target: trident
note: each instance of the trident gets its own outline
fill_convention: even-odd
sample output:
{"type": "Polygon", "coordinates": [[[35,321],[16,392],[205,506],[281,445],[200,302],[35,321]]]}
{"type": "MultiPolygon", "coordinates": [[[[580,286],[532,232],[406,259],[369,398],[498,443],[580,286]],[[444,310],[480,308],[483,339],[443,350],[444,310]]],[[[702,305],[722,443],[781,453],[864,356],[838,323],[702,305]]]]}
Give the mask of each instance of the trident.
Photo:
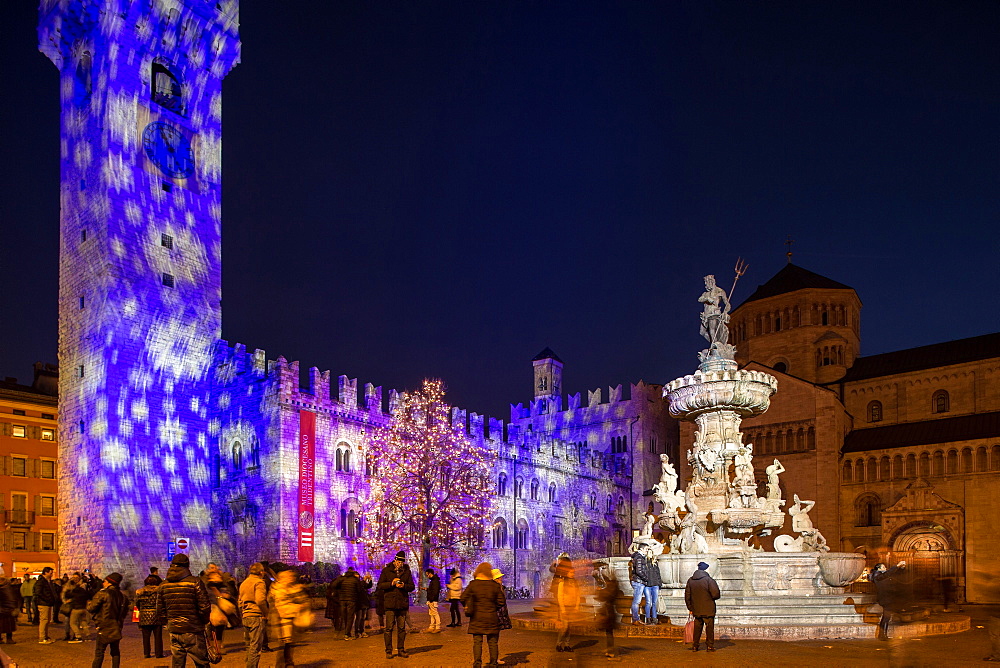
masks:
{"type": "Polygon", "coordinates": [[[739,257],[735,266],[735,276],[732,288],[729,294],[730,301],[735,288],[736,284],[741,276],[744,275],[749,265],[739,257]]]}

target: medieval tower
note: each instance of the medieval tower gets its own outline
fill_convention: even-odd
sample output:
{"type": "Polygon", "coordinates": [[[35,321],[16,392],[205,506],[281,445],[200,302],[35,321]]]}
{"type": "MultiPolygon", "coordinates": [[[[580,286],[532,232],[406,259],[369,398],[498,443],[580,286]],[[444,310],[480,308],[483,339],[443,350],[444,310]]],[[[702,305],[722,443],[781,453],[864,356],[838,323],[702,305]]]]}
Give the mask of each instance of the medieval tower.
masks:
{"type": "Polygon", "coordinates": [[[40,7],[39,48],[60,69],[61,181],[59,327],[60,398],[60,559],[63,570],[144,572],[146,564],[164,559],[168,540],[188,538],[192,557],[204,561],[210,548],[210,471],[212,436],[208,411],[212,350],[221,333],[221,84],[227,73],[239,60],[237,0],[43,0],[40,7]]]}

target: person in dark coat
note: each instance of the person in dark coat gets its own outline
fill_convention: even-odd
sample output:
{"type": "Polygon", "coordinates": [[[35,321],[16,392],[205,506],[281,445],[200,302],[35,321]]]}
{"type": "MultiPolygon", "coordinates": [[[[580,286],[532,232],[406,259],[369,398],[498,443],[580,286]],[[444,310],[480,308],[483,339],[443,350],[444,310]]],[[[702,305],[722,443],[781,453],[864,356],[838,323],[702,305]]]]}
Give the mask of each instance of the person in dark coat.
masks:
{"type": "Polygon", "coordinates": [[[361,578],[359,573],[356,574],[360,584],[357,590],[354,621],[355,627],[355,637],[362,638],[369,637],[365,629],[365,624],[371,607],[370,590],[374,584],[370,575],[361,578]]]}
{"type": "Polygon", "coordinates": [[[438,633],[441,631],[438,607],[442,588],[440,579],[432,568],[426,568],[425,573],[427,579],[426,596],[429,618],[429,625],[428,632],[433,633],[438,633]]]}
{"type": "Polygon", "coordinates": [[[406,626],[408,616],[409,600],[409,593],[415,589],[415,583],[409,567],[405,561],[405,555],[404,551],[399,551],[392,562],[386,565],[381,572],[377,585],[377,590],[383,592],[384,598],[385,617],[384,640],[387,659],[392,657],[392,629],[397,628],[397,655],[403,658],[408,658],[405,648],[406,626]]]}
{"type": "Polygon", "coordinates": [[[170,637],[174,668],[184,668],[187,655],[191,656],[197,668],[208,668],[207,646],[204,628],[210,619],[211,605],[204,583],[198,578],[192,575],[189,566],[189,557],[185,554],[177,554],[173,558],[165,580],[159,587],[157,594],[157,617],[161,620],[165,619],[170,637]]]}
{"type": "Polygon", "coordinates": [[[329,622],[333,627],[333,632],[337,633],[343,625],[342,621],[343,617],[340,612],[340,583],[344,581],[344,576],[341,575],[333,579],[331,583],[326,586],[326,611],[322,615],[331,621],[329,622]]]}
{"type": "Polygon", "coordinates": [[[159,576],[158,571],[158,567],[154,566],[149,566],[149,576],[147,576],[146,580],[149,580],[149,578],[153,578],[156,580],[155,584],[158,585],[162,583],[163,579],[159,576]]]}
{"type": "Polygon", "coordinates": [[[476,568],[472,582],[465,588],[461,600],[467,614],[470,618],[467,632],[473,635],[473,650],[474,668],[482,668],[482,647],[483,637],[486,637],[490,657],[489,668],[495,668],[499,657],[498,646],[500,627],[498,610],[506,604],[506,599],[501,585],[493,579],[491,563],[483,562],[476,568]]]}
{"type": "Polygon", "coordinates": [[[602,569],[595,574],[596,586],[594,597],[597,602],[596,619],[596,626],[598,630],[605,632],[606,640],[606,656],[612,658],[616,655],[614,637],[614,632],[618,626],[615,602],[621,594],[621,590],[616,580],[610,572],[602,569]]]}
{"type": "Polygon", "coordinates": [[[357,572],[351,566],[334,584],[340,607],[340,616],[344,623],[344,640],[352,640],[361,636],[356,628],[356,615],[359,598],[364,591],[364,587],[357,572]]]}
{"type": "Polygon", "coordinates": [[[52,582],[54,568],[45,566],[34,587],[34,603],[37,614],[36,618],[39,623],[39,644],[50,644],[54,641],[48,637],[48,628],[52,618],[53,609],[60,605],[61,601],[52,582]]]}
{"type": "Polygon", "coordinates": [[[14,645],[13,633],[16,629],[17,624],[16,620],[21,606],[19,591],[19,585],[13,584],[5,577],[0,577],[0,643],[4,642],[1,637],[6,634],[6,642],[14,645]]]}
{"type": "Polygon", "coordinates": [[[75,573],[64,588],[62,598],[65,603],[69,604],[70,610],[68,625],[72,638],[67,642],[74,643],[83,642],[87,634],[86,627],[86,607],[92,597],[89,590],[85,585],[80,575],[75,573]]]}
{"type": "Polygon", "coordinates": [[[715,651],[714,642],[714,620],[716,613],[716,600],[720,598],[721,593],[717,583],[707,572],[709,565],[705,562],[700,562],[696,571],[688,580],[685,590],[685,601],[687,608],[694,617],[694,640],[691,650],[698,651],[703,627],[706,631],[706,643],[708,651],[715,651]]]}
{"type": "Polygon", "coordinates": [[[872,572],[871,579],[876,588],[876,599],[882,610],[877,638],[881,640],[887,640],[892,613],[902,607],[903,597],[899,579],[906,565],[906,561],[901,561],[895,566],[888,569],[884,563],[876,564],[872,572]]]}
{"type": "Polygon", "coordinates": [[[144,658],[162,658],[166,657],[163,650],[162,624],[156,614],[156,597],[162,579],[150,573],[144,581],[144,586],[137,591],[135,600],[139,613],[138,624],[142,634],[144,658]],[[151,654],[151,638],[153,639],[154,653],[151,654]]]}
{"type": "Polygon", "coordinates": [[[91,614],[98,632],[97,642],[92,668],[100,668],[106,651],[109,646],[112,660],[112,668],[119,668],[120,662],[120,653],[119,644],[122,637],[122,630],[127,610],[126,599],[119,589],[122,579],[122,575],[118,573],[112,573],[104,579],[105,586],[93,598],[87,605],[87,609],[91,614]]]}

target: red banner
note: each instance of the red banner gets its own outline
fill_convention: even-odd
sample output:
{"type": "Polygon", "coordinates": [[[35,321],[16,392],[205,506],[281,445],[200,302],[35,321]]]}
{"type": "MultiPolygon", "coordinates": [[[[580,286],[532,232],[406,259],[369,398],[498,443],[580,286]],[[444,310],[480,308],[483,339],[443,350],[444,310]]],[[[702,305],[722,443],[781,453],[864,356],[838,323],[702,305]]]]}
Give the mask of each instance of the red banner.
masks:
{"type": "Polygon", "coordinates": [[[298,562],[312,562],[314,558],[314,495],[315,431],[316,415],[312,412],[300,410],[299,456],[299,492],[298,515],[298,562]]]}

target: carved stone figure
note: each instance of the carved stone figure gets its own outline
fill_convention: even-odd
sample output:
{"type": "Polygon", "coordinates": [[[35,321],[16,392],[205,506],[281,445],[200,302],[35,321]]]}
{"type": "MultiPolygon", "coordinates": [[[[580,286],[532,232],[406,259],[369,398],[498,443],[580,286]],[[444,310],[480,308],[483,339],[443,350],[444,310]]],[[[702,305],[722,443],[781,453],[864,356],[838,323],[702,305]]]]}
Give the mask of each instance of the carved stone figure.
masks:
{"type": "Polygon", "coordinates": [[[755,484],[752,462],[752,456],[748,448],[740,446],[734,458],[735,473],[733,483],[734,486],[754,486],[755,484]]]}
{"type": "Polygon", "coordinates": [[[708,552],[708,547],[704,532],[698,523],[698,508],[691,496],[687,494],[686,503],[688,514],[680,521],[679,533],[675,544],[677,551],[683,554],[698,554],[708,552]]]}
{"type": "Polygon", "coordinates": [[[677,490],[678,475],[667,454],[660,454],[661,466],[661,474],[660,481],[664,486],[666,491],[672,493],[677,490]]]}
{"type": "Polygon", "coordinates": [[[705,305],[701,317],[701,323],[700,334],[711,344],[719,343],[724,344],[728,343],[729,333],[727,324],[729,320],[730,303],[727,293],[721,288],[717,287],[714,275],[704,276],[705,291],[699,298],[699,302],[705,305]]]}
{"type": "Polygon", "coordinates": [[[793,497],[794,504],[789,508],[788,513],[792,519],[792,530],[799,533],[815,530],[808,513],[815,505],[815,501],[805,500],[801,500],[796,493],[793,497]]]}
{"type": "Polygon", "coordinates": [[[774,463],[768,466],[765,470],[767,477],[767,498],[771,500],[776,500],[781,499],[781,494],[778,475],[786,471],[785,470],[778,459],[774,459],[774,463]]]}

